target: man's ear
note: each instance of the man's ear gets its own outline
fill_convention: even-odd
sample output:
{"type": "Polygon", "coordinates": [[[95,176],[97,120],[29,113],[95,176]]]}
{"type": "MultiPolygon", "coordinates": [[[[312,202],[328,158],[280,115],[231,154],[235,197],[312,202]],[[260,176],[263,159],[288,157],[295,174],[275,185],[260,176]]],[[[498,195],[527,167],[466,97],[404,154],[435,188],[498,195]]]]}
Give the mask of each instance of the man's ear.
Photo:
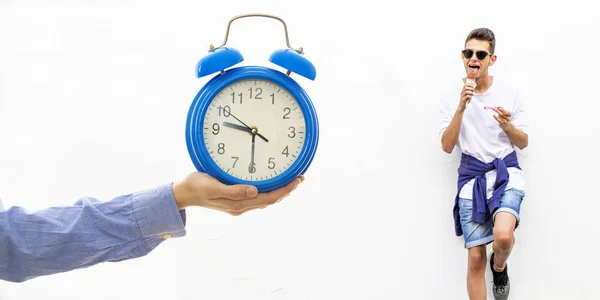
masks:
{"type": "Polygon", "coordinates": [[[491,55],[490,58],[490,62],[489,66],[492,66],[495,62],[497,60],[497,56],[495,55],[491,55]]]}

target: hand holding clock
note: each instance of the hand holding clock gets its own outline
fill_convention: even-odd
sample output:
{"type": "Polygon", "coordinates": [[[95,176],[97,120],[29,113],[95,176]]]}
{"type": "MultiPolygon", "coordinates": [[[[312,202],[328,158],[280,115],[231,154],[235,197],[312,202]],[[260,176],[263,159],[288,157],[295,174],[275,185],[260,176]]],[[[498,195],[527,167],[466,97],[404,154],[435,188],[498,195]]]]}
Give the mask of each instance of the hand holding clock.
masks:
{"type": "Polygon", "coordinates": [[[261,208],[265,208],[271,205],[279,202],[288,196],[300,183],[304,181],[304,176],[300,175],[283,187],[266,193],[258,193],[257,188],[251,185],[238,184],[232,185],[227,185],[220,182],[206,173],[198,172],[193,172],[183,179],[173,184],[173,194],[179,210],[192,206],[198,206],[221,211],[237,216],[254,209],[261,208]]]}

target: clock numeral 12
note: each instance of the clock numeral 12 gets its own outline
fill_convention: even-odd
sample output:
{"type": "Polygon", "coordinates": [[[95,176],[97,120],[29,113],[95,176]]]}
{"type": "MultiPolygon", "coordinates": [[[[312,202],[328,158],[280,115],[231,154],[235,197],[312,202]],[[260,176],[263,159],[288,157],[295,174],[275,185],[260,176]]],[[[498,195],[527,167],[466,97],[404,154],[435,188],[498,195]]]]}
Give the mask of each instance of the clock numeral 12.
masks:
{"type": "MultiPolygon", "coordinates": [[[[259,99],[259,100],[263,98],[259,95],[261,95],[263,91],[262,92],[262,88],[258,87],[255,90],[257,94],[255,95],[254,99],[259,99]]],[[[251,88],[249,88],[250,95],[250,99],[253,99],[252,94],[253,96],[253,89],[251,88]]]]}

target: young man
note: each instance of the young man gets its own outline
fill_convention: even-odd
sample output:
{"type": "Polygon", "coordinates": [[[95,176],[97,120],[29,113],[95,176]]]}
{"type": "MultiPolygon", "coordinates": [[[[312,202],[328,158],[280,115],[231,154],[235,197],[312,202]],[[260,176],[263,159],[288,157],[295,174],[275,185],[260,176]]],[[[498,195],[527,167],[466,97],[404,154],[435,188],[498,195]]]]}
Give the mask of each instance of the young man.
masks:
{"type": "Polygon", "coordinates": [[[518,163],[515,148],[524,149],[528,143],[527,126],[524,115],[523,100],[519,92],[504,81],[488,74],[488,68],[494,64],[497,58],[495,54],[495,34],[488,28],[479,28],[470,32],[465,41],[465,48],[462,52],[462,60],[467,76],[456,83],[441,99],[440,113],[441,121],[440,134],[442,147],[445,152],[450,153],[457,147],[462,153],[460,166],[458,170],[458,187],[453,210],[456,236],[463,235],[468,254],[467,288],[470,299],[486,299],[485,270],[487,265],[486,245],[494,241],[489,263],[493,276],[492,291],[495,299],[508,299],[510,284],[507,261],[515,241],[513,233],[520,221],[519,213],[524,194],[524,174],[518,163]]]}

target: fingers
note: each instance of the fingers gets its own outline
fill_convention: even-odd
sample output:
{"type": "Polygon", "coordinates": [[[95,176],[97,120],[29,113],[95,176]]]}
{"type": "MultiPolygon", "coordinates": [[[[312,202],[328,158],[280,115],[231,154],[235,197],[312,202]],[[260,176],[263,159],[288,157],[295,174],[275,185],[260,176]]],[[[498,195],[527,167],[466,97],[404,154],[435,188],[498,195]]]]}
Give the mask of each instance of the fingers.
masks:
{"type": "Polygon", "coordinates": [[[509,122],[503,118],[496,115],[493,115],[494,119],[499,123],[500,128],[505,129],[507,125],[509,122]]]}
{"type": "Polygon", "coordinates": [[[461,103],[462,101],[463,105],[465,105],[469,103],[472,97],[472,95],[466,95],[461,98],[461,103]]]}
{"type": "Polygon", "coordinates": [[[252,209],[263,208],[276,203],[280,201],[287,196],[304,180],[304,176],[299,176],[287,185],[279,189],[266,193],[260,193],[255,197],[250,199],[234,200],[230,198],[223,198],[215,199],[212,201],[219,209],[227,212],[233,215],[239,215],[252,209]]]}
{"type": "Polygon", "coordinates": [[[493,111],[495,111],[501,117],[507,121],[511,121],[510,120],[511,115],[509,111],[507,111],[500,107],[492,107],[493,111]]]}
{"type": "Polygon", "coordinates": [[[505,110],[501,107],[495,107],[491,108],[497,113],[498,113],[498,115],[494,115],[494,119],[496,119],[500,125],[500,128],[504,129],[509,122],[510,124],[510,112],[509,112],[505,110]]]}
{"type": "Polygon", "coordinates": [[[289,195],[292,191],[296,189],[298,185],[302,183],[304,180],[304,176],[300,176],[291,182],[287,185],[280,189],[263,194],[264,198],[268,201],[275,201],[275,204],[279,202],[289,195]]]}
{"type": "Polygon", "coordinates": [[[465,87],[463,90],[463,97],[468,96],[473,96],[474,92],[474,89],[471,87],[465,87]]]}
{"type": "Polygon", "coordinates": [[[469,85],[464,85],[463,88],[461,100],[462,101],[466,103],[469,103],[474,94],[474,89],[473,87],[469,85]]]}
{"type": "Polygon", "coordinates": [[[257,188],[251,185],[245,185],[241,184],[235,185],[227,185],[219,183],[214,183],[213,188],[210,195],[210,198],[222,198],[239,201],[239,200],[250,199],[255,197],[259,194],[257,188]]]}
{"type": "Polygon", "coordinates": [[[279,199],[289,194],[304,180],[304,176],[299,176],[299,177],[293,180],[285,186],[276,190],[266,193],[261,194],[257,197],[265,199],[263,200],[279,199]]]}
{"type": "Polygon", "coordinates": [[[505,110],[501,107],[498,107],[499,111],[501,111],[503,113],[503,117],[505,118],[507,122],[510,121],[511,114],[510,112],[505,110]]]}

